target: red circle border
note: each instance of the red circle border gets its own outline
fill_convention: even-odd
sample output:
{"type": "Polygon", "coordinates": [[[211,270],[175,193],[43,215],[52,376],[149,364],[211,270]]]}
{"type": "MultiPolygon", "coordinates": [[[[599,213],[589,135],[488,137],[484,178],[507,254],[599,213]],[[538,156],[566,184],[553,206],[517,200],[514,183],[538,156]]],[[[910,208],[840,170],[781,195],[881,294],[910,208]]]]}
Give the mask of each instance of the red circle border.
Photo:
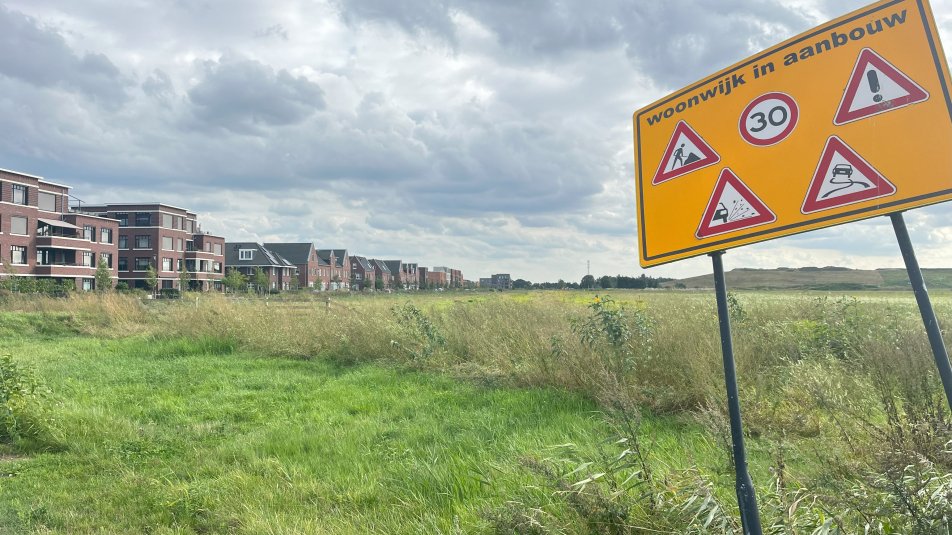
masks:
{"type": "Polygon", "coordinates": [[[741,115],[738,124],[738,129],[741,136],[747,143],[759,147],[765,147],[774,145],[786,139],[793,131],[797,125],[799,120],[799,107],[795,99],[786,93],[778,92],[768,92],[756,98],[747,105],[741,115]],[[771,138],[761,140],[754,137],[749,134],[744,126],[745,119],[750,111],[758,104],[769,99],[775,99],[780,100],[787,104],[791,113],[791,117],[787,127],[779,134],[771,138]]]}

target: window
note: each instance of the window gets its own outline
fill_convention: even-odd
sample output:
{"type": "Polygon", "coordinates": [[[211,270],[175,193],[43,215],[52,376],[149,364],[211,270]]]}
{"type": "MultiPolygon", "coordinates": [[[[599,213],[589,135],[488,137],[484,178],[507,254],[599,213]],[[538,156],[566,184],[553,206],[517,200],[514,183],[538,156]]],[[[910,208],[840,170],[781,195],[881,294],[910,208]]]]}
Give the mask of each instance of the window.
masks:
{"type": "Polygon", "coordinates": [[[95,237],[95,226],[83,225],[83,239],[93,242],[95,237]]]}
{"type": "Polygon", "coordinates": [[[56,195],[46,192],[38,192],[38,208],[45,211],[56,212],[56,195]]]}
{"type": "Polygon", "coordinates": [[[119,222],[119,227],[127,227],[129,219],[129,213],[115,213],[115,217],[119,222]]]}
{"type": "Polygon", "coordinates": [[[295,268],[295,275],[299,276],[300,274],[300,268],[295,268]]]}
{"type": "Polygon", "coordinates": [[[214,250],[214,254],[220,256],[222,255],[222,244],[220,243],[215,243],[213,248],[214,250]]]}
{"type": "Polygon", "coordinates": [[[277,274],[277,269],[273,267],[271,269],[271,274],[272,276],[276,276],[277,274]]]}
{"type": "Polygon", "coordinates": [[[193,233],[194,224],[194,220],[186,220],[186,232],[191,233],[189,234],[193,233]]]}
{"type": "Polygon", "coordinates": [[[196,261],[193,259],[186,259],[185,266],[186,271],[191,272],[195,272],[197,271],[196,266],[196,261]]]}
{"type": "Polygon", "coordinates": [[[191,252],[195,251],[194,244],[195,243],[191,240],[186,240],[186,251],[191,252]]]}
{"type": "Polygon", "coordinates": [[[361,275],[362,274],[358,273],[355,275],[355,279],[357,280],[361,280],[361,275]]]}
{"type": "Polygon", "coordinates": [[[136,226],[151,226],[151,214],[147,212],[137,212],[135,218],[136,226]]]}
{"type": "Polygon", "coordinates": [[[88,251],[82,252],[81,261],[81,265],[87,267],[94,267],[94,253],[88,251]]]}
{"type": "Polygon", "coordinates": [[[209,242],[205,242],[205,246],[204,248],[205,252],[211,252],[211,243],[209,242]]]}
{"type": "Polygon", "coordinates": [[[253,260],[253,253],[254,251],[250,249],[242,249],[240,250],[239,251],[239,260],[249,260],[247,261],[253,260]]]}
{"type": "Polygon", "coordinates": [[[176,266],[176,271],[181,273],[183,265],[183,260],[181,259],[177,259],[176,266]]]}
{"type": "Polygon", "coordinates": [[[177,238],[177,251],[183,251],[183,239],[181,238],[177,238]]]}
{"type": "Polygon", "coordinates": [[[150,258],[146,257],[137,257],[135,260],[135,271],[147,271],[151,265],[150,258]]]}
{"type": "Polygon", "coordinates": [[[162,283],[162,288],[165,289],[170,289],[174,288],[174,281],[170,280],[163,280],[162,283]]]}
{"type": "Polygon", "coordinates": [[[163,213],[161,215],[162,227],[167,228],[172,228],[173,222],[173,217],[171,214],[167,214],[163,213]]]}
{"type": "Polygon", "coordinates": [[[162,261],[162,270],[166,272],[171,272],[172,270],[172,264],[173,266],[172,258],[163,258],[162,261]]]}
{"type": "Polygon", "coordinates": [[[128,249],[128,237],[125,235],[119,235],[118,240],[118,248],[121,249],[128,249]]]}
{"type": "Polygon", "coordinates": [[[104,263],[107,267],[111,269],[113,267],[112,264],[112,254],[110,253],[101,253],[100,256],[100,263],[104,263]]]}
{"type": "Polygon", "coordinates": [[[138,249],[147,249],[151,248],[151,237],[148,235],[137,235],[135,239],[135,247],[138,249]]]}
{"type": "Polygon", "coordinates": [[[216,273],[222,273],[222,263],[220,262],[213,262],[213,271],[216,273]]]}
{"type": "Polygon", "coordinates": [[[13,191],[13,195],[12,202],[15,204],[28,205],[28,190],[27,186],[22,185],[18,184],[13,184],[12,187],[13,191]]]}
{"type": "Polygon", "coordinates": [[[177,229],[184,230],[184,218],[180,216],[176,218],[177,220],[177,229]]]}
{"type": "Polygon", "coordinates": [[[128,271],[128,258],[126,257],[118,257],[118,260],[117,267],[119,271],[128,271]]]}
{"type": "Polygon", "coordinates": [[[165,250],[169,251],[173,250],[173,238],[168,236],[163,236],[162,239],[162,249],[165,250]]]}
{"type": "Polygon", "coordinates": [[[101,228],[100,242],[109,244],[113,243],[112,240],[112,229],[106,228],[101,228]]]}
{"type": "Polygon", "coordinates": [[[16,264],[23,265],[27,264],[27,248],[22,246],[11,246],[11,263],[16,264]]]}
{"type": "Polygon", "coordinates": [[[23,235],[27,235],[27,228],[28,218],[24,217],[16,216],[11,216],[11,234],[23,235]]]}
{"type": "Polygon", "coordinates": [[[94,279],[85,278],[83,279],[82,280],[82,289],[85,291],[90,291],[94,289],[94,279]]]}

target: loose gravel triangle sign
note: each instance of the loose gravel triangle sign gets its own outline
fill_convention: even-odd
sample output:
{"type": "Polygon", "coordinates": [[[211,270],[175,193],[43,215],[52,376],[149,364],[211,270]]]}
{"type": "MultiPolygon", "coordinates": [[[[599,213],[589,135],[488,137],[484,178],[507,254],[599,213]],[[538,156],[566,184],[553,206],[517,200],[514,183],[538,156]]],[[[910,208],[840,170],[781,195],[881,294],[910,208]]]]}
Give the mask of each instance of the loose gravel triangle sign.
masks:
{"type": "Polygon", "coordinates": [[[701,239],[709,237],[776,221],[776,215],[728,168],[724,168],[721,172],[696,233],[696,238],[701,239]]]}

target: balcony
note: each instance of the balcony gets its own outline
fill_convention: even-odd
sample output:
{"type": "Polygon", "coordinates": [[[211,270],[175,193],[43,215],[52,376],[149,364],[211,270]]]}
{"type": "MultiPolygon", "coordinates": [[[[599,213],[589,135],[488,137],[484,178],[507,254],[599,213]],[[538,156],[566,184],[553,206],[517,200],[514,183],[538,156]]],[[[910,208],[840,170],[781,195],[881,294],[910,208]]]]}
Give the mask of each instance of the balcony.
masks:
{"type": "Polygon", "coordinates": [[[53,262],[51,263],[39,263],[34,265],[34,273],[38,275],[58,276],[57,275],[73,276],[90,273],[96,269],[93,267],[71,262],[53,262]]]}
{"type": "Polygon", "coordinates": [[[78,251],[92,251],[88,246],[89,240],[80,237],[60,235],[50,234],[45,235],[38,235],[36,238],[36,247],[43,248],[49,248],[64,249],[78,251]]]}

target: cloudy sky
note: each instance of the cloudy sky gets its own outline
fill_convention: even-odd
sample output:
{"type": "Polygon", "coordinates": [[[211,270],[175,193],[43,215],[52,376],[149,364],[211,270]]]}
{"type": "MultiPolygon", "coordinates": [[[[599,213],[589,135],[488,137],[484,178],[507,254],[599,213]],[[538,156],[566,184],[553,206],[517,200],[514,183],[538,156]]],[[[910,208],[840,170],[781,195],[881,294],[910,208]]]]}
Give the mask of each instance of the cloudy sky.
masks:
{"type": "MultiPolygon", "coordinates": [[[[534,281],[581,278],[590,259],[594,274],[639,274],[635,225],[631,113],[665,94],[817,24],[862,6],[866,0],[605,0],[596,2],[536,0],[70,0],[0,0],[0,166],[72,185],[74,195],[88,202],[160,201],[198,211],[205,229],[235,240],[312,241],[322,247],[347,247],[352,253],[460,267],[468,279],[503,271],[534,281]]],[[[887,219],[878,219],[734,250],[724,258],[728,268],[827,265],[867,268],[903,266],[887,219]]],[[[946,204],[906,215],[924,267],[952,266],[952,216],[946,204]]],[[[648,275],[680,277],[710,272],[709,259],[702,257],[648,270],[648,275]]],[[[952,43],[952,0],[932,2],[946,44],[952,43]]]]}

